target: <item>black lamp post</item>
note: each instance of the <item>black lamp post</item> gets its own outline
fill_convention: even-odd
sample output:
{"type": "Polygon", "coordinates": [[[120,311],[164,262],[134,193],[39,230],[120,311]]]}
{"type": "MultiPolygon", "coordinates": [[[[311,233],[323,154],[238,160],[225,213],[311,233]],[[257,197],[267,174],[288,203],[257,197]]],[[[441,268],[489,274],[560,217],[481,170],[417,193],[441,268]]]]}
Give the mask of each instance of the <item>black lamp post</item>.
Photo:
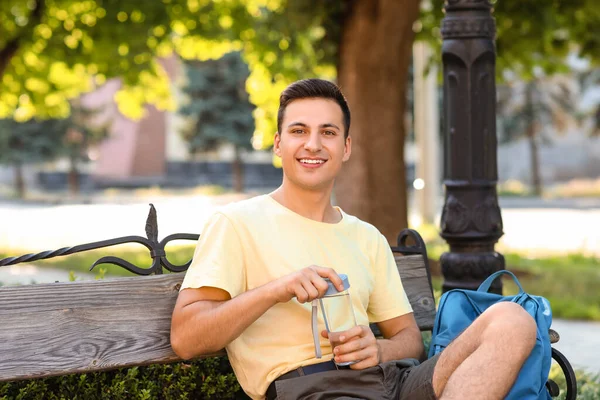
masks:
{"type": "MultiPolygon", "coordinates": [[[[495,22],[492,16],[492,6],[488,0],[446,0],[445,9],[446,15],[442,22],[443,45],[442,50],[444,77],[444,173],[445,201],[441,221],[441,236],[449,243],[450,251],[443,254],[440,261],[444,278],[443,291],[458,288],[476,289],[485,278],[505,265],[503,256],[495,251],[494,245],[502,235],[502,220],[496,192],[497,174],[496,101],[495,72],[495,22]]],[[[502,289],[501,283],[498,279],[492,287],[492,291],[500,293],[502,289]]]]}

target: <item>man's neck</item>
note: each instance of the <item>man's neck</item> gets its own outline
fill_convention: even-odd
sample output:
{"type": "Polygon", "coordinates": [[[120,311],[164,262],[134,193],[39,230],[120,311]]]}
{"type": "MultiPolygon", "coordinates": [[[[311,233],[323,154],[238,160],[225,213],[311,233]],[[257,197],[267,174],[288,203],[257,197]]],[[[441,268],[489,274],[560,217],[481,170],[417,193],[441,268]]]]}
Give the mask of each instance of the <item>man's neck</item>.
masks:
{"type": "Polygon", "coordinates": [[[340,212],[331,205],[331,194],[333,187],[323,190],[306,190],[293,185],[288,184],[284,181],[280,187],[270,194],[271,197],[290,210],[302,216],[316,221],[328,223],[338,223],[342,218],[340,212]]]}

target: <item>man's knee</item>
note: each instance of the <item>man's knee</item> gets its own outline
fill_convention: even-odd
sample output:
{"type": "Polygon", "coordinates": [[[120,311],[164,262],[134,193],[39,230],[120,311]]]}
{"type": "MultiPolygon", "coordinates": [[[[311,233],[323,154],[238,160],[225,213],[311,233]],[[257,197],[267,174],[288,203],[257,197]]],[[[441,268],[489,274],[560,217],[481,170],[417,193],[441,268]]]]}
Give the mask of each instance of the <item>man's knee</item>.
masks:
{"type": "Polygon", "coordinates": [[[537,325],[533,317],[521,306],[515,303],[509,302],[501,302],[492,306],[482,314],[487,320],[488,324],[486,328],[494,336],[502,336],[509,340],[516,350],[520,349],[528,354],[535,345],[537,334],[537,325]]]}

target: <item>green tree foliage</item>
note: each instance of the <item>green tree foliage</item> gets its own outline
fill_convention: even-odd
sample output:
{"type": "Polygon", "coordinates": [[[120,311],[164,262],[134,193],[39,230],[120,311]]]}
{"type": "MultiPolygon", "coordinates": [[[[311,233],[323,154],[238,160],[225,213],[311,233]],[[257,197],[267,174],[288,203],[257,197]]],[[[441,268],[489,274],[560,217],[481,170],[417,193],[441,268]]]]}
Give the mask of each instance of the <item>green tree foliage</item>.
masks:
{"type": "Polygon", "coordinates": [[[241,156],[241,149],[252,150],[252,138],[254,130],[254,119],[252,114],[254,107],[249,101],[245,86],[249,71],[239,52],[231,52],[216,60],[209,60],[202,62],[187,62],[184,69],[185,73],[185,83],[182,87],[182,91],[187,95],[188,102],[179,108],[179,113],[188,119],[186,125],[180,132],[188,144],[190,155],[201,151],[213,150],[223,143],[232,144],[235,150],[235,156],[232,167],[234,188],[237,192],[243,190],[243,178],[241,156]]]}
{"type": "MultiPolygon", "coordinates": [[[[167,56],[174,50],[185,59],[216,58],[233,48],[242,49],[252,72],[248,86],[251,100],[257,107],[257,133],[266,132],[265,145],[269,145],[274,125],[273,104],[280,89],[293,80],[311,75],[318,75],[333,78],[337,67],[343,22],[351,2],[309,2],[294,0],[168,0],[148,2],[123,2],[119,0],[4,0],[0,5],[0,117],[14,116],[22,121],[33,117],[65,117],[69,111],[68,100],[92,88],[93,81],[101,83],[108,78],[121,77],[127,85],[118,98],[126,114],[137,117],[142,115],[141,103],[150,102],[164,109],[172,107],[165,73],[155,57],[167,56]]],[[[574,48],[582,56],[598,61],[600,42],[595,28],[600,24],[600,13],[593,0],[551,1],[494,1],[494,13],[497,23],[498,72],[508,68],[529,76],[535,66],[541,66],[550,72],[565,69],[565,55],[574,48]]],[[[439,44],[443,0],[433,0],[425,4],[417,27],[421,37],[439,44]]]]}
{"type": "MultiPolygon", "coordinates": [[[[155,57],[167,56],[174,50],[185,59],[215,58],[234,48],[243,50],[251,71],[248,87],[251,101],[257,106],[257,141],[267,147],[271,144],[277,95],[284,86],[294,79],[315,75],[333,78],[337,67],[342,28],[352,2],[309,2],[294,0],[168,0],[148,2],[123,2],[119,0],[5,0],[0,3],[0,115],[24,120],[34,117],[65,117],[69,111],[68,100],[92,88],[93,81],[101,83],[108,78],[122,77],[127,85],[117,97],[126,116],[141,117],[146,101],[164,108],[172,108],[166,75],[155,57]]],[[[600,41],[595,29],[600,23],[600,13],[593,0],[553,1],[494,1],[497,26],[498,72],[508,68],[529,76],[536,65],[549,71],[565,70],[565,54],[576,48],[581,56],[598,60],[600,41]]],[[[443,0],[433,0],[426,4],[416,28],[422,37],[439,44],[443,0]]]]}
{"type": "Polygon", "coordinates": [[[247,25],[251,17],[242,1],[170,0],[146,2],[111,0],[3,0],[0,4],[0,116],[12,116],[20,120],[26,120],[34,116],[64,118],[69,114],[69,100],[92,88],[93,79],[100,83],[109,78],[122,78],[126,86],[118,99],[131,116],[140,116],[140,103],[149,102],[163,108],[170,107],[167,77],[156,58],[170,54],[173,49],[187,56],[195,57],[204,50],[203,42],[217,38],[221,41],[235,40],[235,31],[229,29],[233,20],[247,25]]]}
{"type": "Polygon", "coordinates": [[[63,142],[66,132],[66,126],[62,120],[41,120],[33,119],[23,122],[18,122],[11,119],[1,119],[0,124],[0,164],[14,165],[15,175],[15,191],[21,199],[25,194],[25,185],[23,175],[23,164],[36,163],[52,160],[64,152],[63,142]]]}
{"type": "Polygon", "coordinates": [[[254,107],[248,100],[248,96],[245,89],[245,83],[249,73],[248,68],[241,58],[239,52],[231,52],[218,59],[201,62],[187,62],[184,68],[185,72],[185,82],[181,88],[188,98],[188,102],[179,108],[177,112],[194,122],[181,132],[189,145],[190,153],[213,149],[222,142],[232,143],[241,148],[252,149],[251,142],[254,123],[252,113],[254,107]]]}
{"type": "Polygon", "coordinates": [[[69,187],[74,194],[79,189],[78,166],[81,162],[89,161],[88,150],[93,146],[97,144],[109,134],[109,121],[98,118],[102,108],[91,108],[82,106],[79,101],[74,101],[71,107],[71,113],[67,118],[59,119],[47,119],[43,120],[31,119],[23,122],[19,122],[13,119],[0,119],[0,164],[12,165],[15,169],[15,191],[21,199],[25,194],[25,185],[22,167],[26,164],[40,163],[53,160],[60,157],[66,157],[70,162],[69,181],[69,187]]]}
{"type": "MultiPolygon", "coordinates": [[[[492,0],[493,12],[496,22],[497,73],[499,79],[503,79],[503,73],[508,70],[515,72],[526,80],[533,79],[536,68],[541,68],[548,74],[569,71],[567,56],[571,53],[590,60],[597,66],[600,61],[600,35],[598,35],[598,27],[600,23],[600,11],[596,0],[574,0],[570,1],[552,0],[525,0],[521,1],[499,0],[492,0]]],[[[416,29],[420,33],[416,38],[427,40],[439,47],[441,43],[440,24],[443,17],[443,0],[432,0],[424,4],[419,23],[416,29]]],[[[439,49],[435,54],[440,55],[439,49]]]]}

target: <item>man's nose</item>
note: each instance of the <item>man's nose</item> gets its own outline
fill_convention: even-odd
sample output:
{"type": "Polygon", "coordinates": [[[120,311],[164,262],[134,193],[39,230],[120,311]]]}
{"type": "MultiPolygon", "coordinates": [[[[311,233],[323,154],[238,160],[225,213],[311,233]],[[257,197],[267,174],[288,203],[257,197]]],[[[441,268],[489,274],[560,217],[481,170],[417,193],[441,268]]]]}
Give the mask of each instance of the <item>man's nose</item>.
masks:
{"type": "Polygon", "coordinates": [[[313,133],[311,133],[307,139],[304,146],[305,150],[312,152],[316,152],[320,151],[322,147],[321,138],[320,134],[317,132],[313,133]]]}

